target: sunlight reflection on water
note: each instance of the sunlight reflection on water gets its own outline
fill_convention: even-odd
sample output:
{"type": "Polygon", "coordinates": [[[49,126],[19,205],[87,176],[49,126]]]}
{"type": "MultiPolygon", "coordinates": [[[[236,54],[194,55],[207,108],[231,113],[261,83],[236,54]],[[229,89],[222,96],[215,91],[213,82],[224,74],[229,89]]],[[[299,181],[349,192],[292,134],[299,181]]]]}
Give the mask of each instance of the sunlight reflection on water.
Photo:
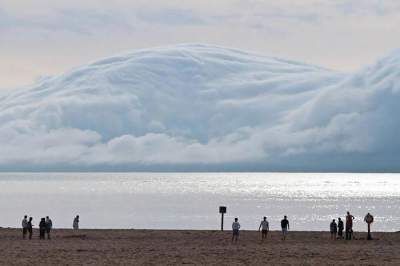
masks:
{"type": "Polygon", "coordinates": [[[33,216],[37,219],[46,215],[52,216],[57,227],[70,227],[75,214],[79,213],[82,217],[81,222],[83,227],[109,228],[146,228],[217,229],[219,225],[219,216],[217,209],[219,205],[228,205],[227,219],[229,223],[234,216],[238,216],[244,229],[257,229],[259,220],[264,215],[268,216],[273,229],[279,229],[279,221],[284,214],[288,215],[294,230],[327,230],[331,219],[339,216],[343,217],[346,211],[350,210],[357,218],[355,225],[356,230],[364,230],[363,216],[369,211],[375,215],[376,221],[373,226],[374,230],[398,231],[400,219],[399,207],[400,199],[400,174],[357,174],[325,173],[321,174],[299,173],[294,174],[290,173],[0,173],[0,212],[0,226],[18,226],[22,215],[26,213],[33,216]]]}

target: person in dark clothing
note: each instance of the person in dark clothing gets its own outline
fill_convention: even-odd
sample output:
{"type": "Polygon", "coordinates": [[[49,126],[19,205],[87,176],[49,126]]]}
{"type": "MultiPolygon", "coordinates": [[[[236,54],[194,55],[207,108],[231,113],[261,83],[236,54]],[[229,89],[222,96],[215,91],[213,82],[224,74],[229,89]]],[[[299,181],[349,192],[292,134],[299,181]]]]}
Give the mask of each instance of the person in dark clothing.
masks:
{"type": "Polygon", "coordinates": [[[73,223],[73,228],[74,230],[78,230],[79,228],[79,215],[78,215],[74,218],[73,223]]]}
{"type": "Polygon", "coordinates": [[[45,218],[41,218],[41,220],[39,224],[40,239],[45,239],[46,225],[45,218]]]}
{"type": "Polygon", "coordinates": [[[289,222],[286,215],[285,215],[283,220],[281,220],[282,237],[282,240],[285,240],[289,229],[289,222]]]}
{"type": "Polygon", "coordinates": [[[33,239],[32,238],[33,228],[32,230],[33,226],[32,222],[33,218],[31,217],[30,216],[27,224],[27,228],[29,235],[29,240],[33,239]]]}
{"type": "Polygon", "coordinates": [[[340,217],[338,219],[338,238],[343,239],[343,236],[344,224],[340,217]]]}
{"type": "Polygon", "coordinates": [[[353,232],[353,228],[352,230],[353,224],[354,216],[350,214],[350,213],[348,210],[346,217],[346,232],[345,230],[346,236],[346,240],[351,240],[352,238],[353,232]]]}
{"type": "Polygon", "coordinates": [[[330,224],[330,230],[331,236],[331,240],[336,240],[337,228],[338,230],[337,225],[335,220],[334,218],[330,224]]]}
{"type": "Polygon", "coordinates": [[[46,216],[45,224],[46,226],[47,239],[50,240],[50,234],[52,227],[53,226],[52,221],[49,217],[50,216],[46,216]]]}

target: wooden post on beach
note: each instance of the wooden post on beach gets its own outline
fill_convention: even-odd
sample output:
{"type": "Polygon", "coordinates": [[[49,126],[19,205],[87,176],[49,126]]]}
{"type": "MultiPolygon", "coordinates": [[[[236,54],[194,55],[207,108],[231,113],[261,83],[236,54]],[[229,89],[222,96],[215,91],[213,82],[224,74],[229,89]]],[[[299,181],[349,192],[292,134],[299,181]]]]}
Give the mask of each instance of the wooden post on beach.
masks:
{"type": "Polygon", "coordinates": [[[224,215],[226,212],[227,207],[225,206],[220,206],[219,209],[219,213],[221,213],[221,231],[223,231],[224,223],[224,215]]]}

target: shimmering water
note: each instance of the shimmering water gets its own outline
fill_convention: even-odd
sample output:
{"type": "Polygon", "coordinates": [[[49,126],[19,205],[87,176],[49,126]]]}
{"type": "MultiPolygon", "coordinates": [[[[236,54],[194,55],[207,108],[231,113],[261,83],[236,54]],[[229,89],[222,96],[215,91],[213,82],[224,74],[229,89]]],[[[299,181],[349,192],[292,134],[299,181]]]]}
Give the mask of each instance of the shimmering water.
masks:
{"type": "Polygon", "coordinates": [[[81,217],[81,227],[90,228],[146,228],[169,229],[218,229],[220,224],[219,205],[225,205],[229,208],[225,220],[228,228],[234,216],[238,216],[243,229],[252,230],[257,229],[262,216],[267,215],[272,229],[279,229],[279,222],[283,215],[288,215],[293,230],[328,230],[331,218],[344,217],[346,211],[350,210],[356,218],[355,230],[365,230],[364,215],[369,211],[375,216],[374,231],[396,231],[400,229],[400,174],[352,174],[266,173],[0,173],[0,227],[17,227],[24,213],[33,216],[37,226],[39,217],[51,216],[56,227],[71,227],[73,218],[78,213],[81,217]]]}

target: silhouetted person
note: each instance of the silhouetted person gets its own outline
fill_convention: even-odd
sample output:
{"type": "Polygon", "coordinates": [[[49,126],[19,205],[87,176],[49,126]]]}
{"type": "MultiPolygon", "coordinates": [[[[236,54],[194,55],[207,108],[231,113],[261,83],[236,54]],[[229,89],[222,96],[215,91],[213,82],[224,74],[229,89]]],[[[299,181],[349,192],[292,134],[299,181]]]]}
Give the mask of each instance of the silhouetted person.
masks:
{"type": "Polygon", "coordinates": [[[343,238],[343,236],[344,224],[340,217],[338,219],[338,238],[344,239],[343,238]]]}
{"type": "Polygon", "coordinates": [[[47,240],[48,239],[52,238],[50,236],[51,231],[53,226],[52,221],[49,217],[50,216],[46,216],[45,224],[47,236],[47,240]]]}
{"type": "Polygon", "coordinates": [[[26,235],[28,231],[28,222],[27,215],[25,215],[22,221],[22,235],[24,240],[26,237],[26,235]]]}
{"type": "Polygon", "coordinates": [[[32,222],[33,218],[31,217],[29,217],[28,223],[27,225],[27,229],[29,234],[29,238],[31,241],[32,237],[33,231],[33,226],[32,222]]]}
{"type": "Polygon", "coordinates": [[[233,223],[232,224],[232,243],[233,241],[237,242],[239,236],[240,224],[238,221],[238,218],[235,218],[233,223]]]}
{"type": "Polygon", "coordinates": [[[332,240],[336,240],[336,236],[338,228],[336,222],[334,218],[330,224],[330,228],[331,238],[332,240]]]}
{"type": "Polygon", "coordinates": [[[267,237],[267,236],[269,229],[269,222],[267,221],[267,217],[263,217],[263,219],[260,224],[259,228],[259,232],[261,228],[262,230],[262,240],[266,239],[267,237]]]}
{"type": "Polygon", "coordinates": [[[370,226],[373,222],[374,221],[374,217],[369,213],[367,213],[367,214],[364,219],[364,220],[367,224],[368,228],[368,233],[367,240],[372,240],[371,232],[370,230],[370,226]]]}
{"type": "Polygon", "coordinates": [[[351,212],[347,211],[346,220],[346,240],[350,240],[352,239],[353,231],[353,224],[354,216],[349,213],[351,212]]]}
{"type": "Polygon", "coordinates": [[[41,220],[39,224],[39,238],[41,239],[45,239],[46,225],[45,218],[41,218],[41,220]]]}
{"type": "Polygon", "coordinates": [[[289,226],[289,222],[286,215],[285,215],[283,220],[281,220],[282,237],[282,240],[285,240],[289,229],[290,229],[289,226]]]}
{"type": "Polygon", "coordinates": [[[78,215],[74,218],[73,223],[73,228],[74,230],[78,230],[79,228],[79,215],[78,215]]]}

